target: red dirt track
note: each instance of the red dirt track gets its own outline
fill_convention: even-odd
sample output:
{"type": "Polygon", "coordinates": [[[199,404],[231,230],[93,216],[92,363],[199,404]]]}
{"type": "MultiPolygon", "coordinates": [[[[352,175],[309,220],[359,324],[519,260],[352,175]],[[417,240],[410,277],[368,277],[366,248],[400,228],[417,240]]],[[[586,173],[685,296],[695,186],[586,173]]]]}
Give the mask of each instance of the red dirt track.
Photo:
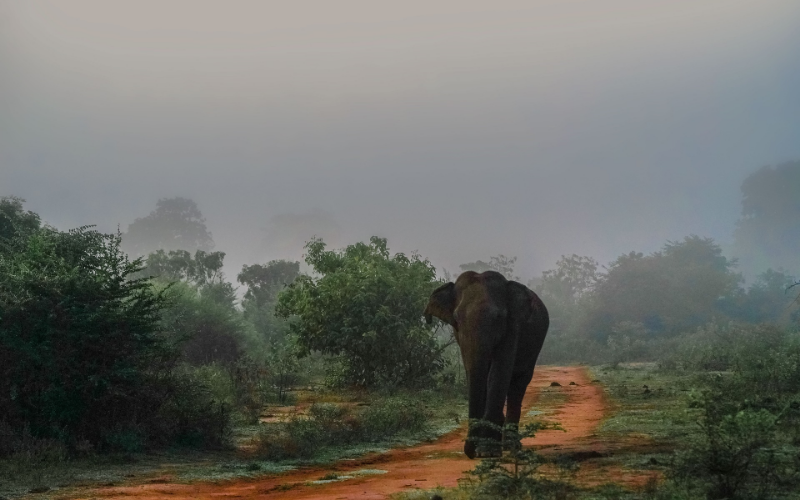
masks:
{"type": "MultiPolygon", "coordinates": [[[[393,493],[415,488],[430,489],[437,486],[454,487],[461,478],[479,462],[467,458],[462,452],[466,430],[463,426],[433,442],[366,456],[355,460],[342,461],[328,466],[304,468],[277,475],[212,483],[202,482],[187,484],[164,482],[110,487],[80,492],[70,498],[92,498],[119,499],[123,498],[152,499],[170,498],[179,499],[259,498],[302,499],[382,499],[393,493]],[[332,472],[342,476],[353,475],[353,478],[322,484],[308,484],[332,472]],[[359,476],[357,471],[373,471],[359,476]]],[[[525,441],[525,445],[537,447],[543,453],[570,453],[596,449],[601,443],[593,442],[593,436],[607,409],[602,387],[591,383],[586,367],[562,367],[542,366],[537,368],[523,402],[523,424],[526,420],[525,413],[535,407],[542,391],[562,392],[565,399],[554,407],[542,408],[547,411],[538,418],[559,422],[566,432],[557,430],[540,431],[535,437],[525,441]],[[562,386],[550,388],[551,382],[558,382],[562,386]]],[[[595,483],[591,476],[599,476],[603,482],[618,478],[623,471],[589,467],[579,482],[595,483]]],[[[619,477],[621,483],[636,485],[643,483],[642,477],[619,477]]]]}

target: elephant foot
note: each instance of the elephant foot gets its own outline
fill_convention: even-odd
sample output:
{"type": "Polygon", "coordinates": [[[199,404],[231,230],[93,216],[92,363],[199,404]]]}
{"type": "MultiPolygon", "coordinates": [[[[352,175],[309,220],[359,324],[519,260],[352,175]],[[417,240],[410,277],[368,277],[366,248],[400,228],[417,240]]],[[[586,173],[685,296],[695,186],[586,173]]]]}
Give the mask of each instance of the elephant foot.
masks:
{"type": "Polygon", "coordinates": [[[476,457],[476,447],[474,442],[468,440],[465,444],[464,448],[464,452],[468,458],[473,459],[476,457]]]}
{"type": "Polygon", "coordinates": [[[477,458],[498,458],[502,456],[503,448],[500,443],[489,445],[483,445],[477,448],[477,458]]]}
{"type": "Polygon", "coordinates": [[[502,456],[503,449],[501,443],[486,445],[488,444],[482,444],[477,446],[474,442],[469,441],[465,443],[464,452],[468,458],[472,459],[479,458],[497,458],[502,456]]]}

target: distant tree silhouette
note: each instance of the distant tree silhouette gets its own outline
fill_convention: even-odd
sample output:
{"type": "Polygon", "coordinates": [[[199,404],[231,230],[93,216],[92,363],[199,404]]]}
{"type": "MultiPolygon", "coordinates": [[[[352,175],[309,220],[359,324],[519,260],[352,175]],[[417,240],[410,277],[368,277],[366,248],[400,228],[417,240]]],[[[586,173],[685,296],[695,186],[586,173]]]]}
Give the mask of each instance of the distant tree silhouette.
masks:
{"type": "Polygon", "coordinates": [[[166,251],[175,250],[184,250],[193,251],[197,250],[210,251],[214,246],[212,235],[207,229],[204,217],[194,201],[187,198],[175,197],[159,199],[155,210],[145,217],[137,219],[128,226],[128,231],[123,235],[122,246],[125,251],[133,256],[144,256],[151,252],[161,249],[166,251]]]}

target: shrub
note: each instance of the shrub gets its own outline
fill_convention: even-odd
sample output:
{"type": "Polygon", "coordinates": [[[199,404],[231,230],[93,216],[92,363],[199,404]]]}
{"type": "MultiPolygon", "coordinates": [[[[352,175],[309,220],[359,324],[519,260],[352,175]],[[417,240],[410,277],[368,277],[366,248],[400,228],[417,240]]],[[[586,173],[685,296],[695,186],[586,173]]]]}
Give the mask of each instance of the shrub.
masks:
{"type": "MultiPolygon", "coordinates": [[[[537,431],[546,428],[561,429],[558,425],[535,422],[518,429],[516,425],[498,426],[485,421],[480,421],[475,425],[503,433],[503,446],[509,452],[500,457],[483,459],[469,474],[478,480],[471,497],[477,500],[498,498],[519,499],[529,499],[548,498],[554,494],[558,498],[563,498],[572,488],[568,485],[558,481],[551,481],[538,476],[537,470],[545,461],[532,449],[523,447],[520,440],[533,437],[537,431]]],[[[477,448],[497,446],[495,441],[474,437],[477,448]]]]}
{"type": "Polygon", "coordinates": [[[702,423],[701,438],[688,451],[680,455],[672,475],[679,480],[693,480],[704,484],[708,498],[765,498],[782,483],[787,483],[795,473],[792,457],[782,448],[778,435],[777,417],[765,409],[731,411],[729,405],[718,396],[707,393],[703,402],[705,413],[702,423]]]}
{"type": "Polygon", "coordinates": [[[430,262],[416,255],[408,257],[400,253],[391,256],[385,239],[372,237],[369,242],[351,245],[341,251],[326,251],[324,242],[316,238],[308,243],[306,261],[318,277],[301,275],[279,295],[276,313],[281,317],[290,319],[290,329],[305,353],[317,351],[340,358],[335,376],[329,378],[347,385],[367,386],[419,386],[431,383],[443,366],[442,349],[432,331],[422,324],[421,315],[430,293],[437,285],[435,270],[430,262]]]}
{"type": "Polygon", "coordinates": [[[45,227],[17,242],[18,251],[0,254],[0,412],[6,424],[22,435],[27,432],[36,439],[58,439],[74,451],[85,448],[87,442],[97,449],[139,450],[146,446],[181,440],[190,435],[204,437],[193,441],[216,445],[222,443],[226,411],[215,405],[206,388],[172,372],[178,355],[177,346],[161,334],[161,314],[167,302],[163,291],[155,290],[149,281],[132,277],[141,270],[141,260],[131,261],[119,250],[120,236],[107,235],[85,228],[64,233],[45,227]]]}
{"type": "Polygon", "coordinates": [[[408,399],[401,397],[378,398],[370,405],[360,410],[332,403],[316,403],[311,406],[306,416],[296,416],[283,423],[263,425],[257,440],[258,454],[263,458],[275,460],[291,458],[307,458],[312,456],[323,447],[350,444],[358,442],[376,442],[388,439],[403,432],[414,432],[424,430],[429,415],[418,404],[410,404],[408,399]]]}
{"type": "Polygon", "coordinates": [[[392,436],[404,431],[411,432],[420,431],[425,427],[428,417],[426,412],[418,400],[412,400],[406,397],[391,397],[380,399],[364,409],[360,415],[360,419],[365,439],[372,441],[378,441],[392,436]]]}

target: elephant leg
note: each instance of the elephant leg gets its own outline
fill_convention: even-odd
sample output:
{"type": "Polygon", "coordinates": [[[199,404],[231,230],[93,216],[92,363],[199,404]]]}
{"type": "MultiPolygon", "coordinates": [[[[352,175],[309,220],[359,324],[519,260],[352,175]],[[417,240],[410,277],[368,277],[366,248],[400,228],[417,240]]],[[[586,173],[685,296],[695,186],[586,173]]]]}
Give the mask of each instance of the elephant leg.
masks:
{"type": "Polygon", "coordinates": [[[469,394],[469,403],[468,416],[470,421],[467,440],[464,447],[465,454],[471,459],[475,458],[476,454],[476,440],[482,438],[483,434],[481,428],[476,428],[472,425],[473,421],[483,418],[486,406],[487,390],[487,381],[490,368],[490,359],[476,359],[472,364],[472,369],[468,372],[469,394]]]}
{"type": "MultiPolygon", "coordinates": [[[[516,355],[516,338],[507,335],[494,349],[487,387],[487,398],[484,419],[497,426],[502,426],[504,421],[503,411],[512,377],[514,362],[516,355]]],[[[497,446],[487,443],[487,456],[499,456],[501,449],[502,431],[490,428],[483,436],[497,442],[497,446]]]]}
{"type": "Polygon", "coordinates": [[[528,370],[514,374],[511,380],[508,392],[506,416],[505,423],[518,425],[521,417],[521,405],[527,388],[532,378],[533,372],[533,368],[528,370]]]}
{"type": "MultiPolygon", "coordinates": [[[[521,416],[521,406],[527,388],[532,378],[533,368],[513,374],[509,388],[508,393],[505,422],[505,427],[513,426],[518,427],[521,416]]],[[[510,449],[516,443],[510,442],[506,442],[505,435],[503,437],[503,449],[510,449]]]]}

